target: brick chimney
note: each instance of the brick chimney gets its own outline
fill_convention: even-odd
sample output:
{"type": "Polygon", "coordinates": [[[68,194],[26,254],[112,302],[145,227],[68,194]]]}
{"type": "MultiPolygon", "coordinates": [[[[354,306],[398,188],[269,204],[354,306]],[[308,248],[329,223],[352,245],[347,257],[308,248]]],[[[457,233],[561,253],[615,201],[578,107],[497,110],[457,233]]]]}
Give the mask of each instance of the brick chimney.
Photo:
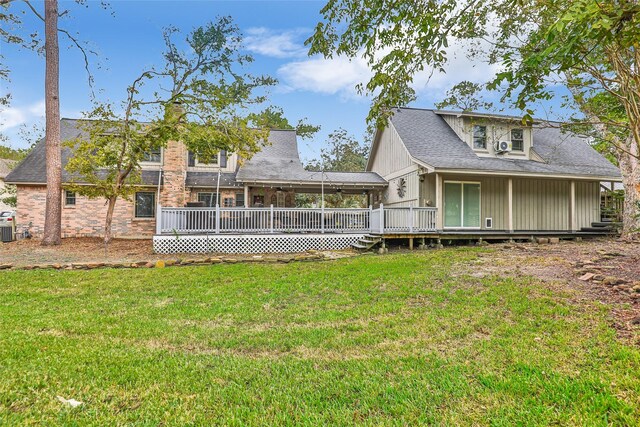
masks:
{"type": "MultiPolygon", "coordinates": [[[[179,141],[169,141],[164,149],[163,168],[163,183],[160,194],[160,202],[163,207],[181,207],[185,205],[187,199],[185,186],[187,167],[187,150],[185,145],[179,141]]],[[[178,103],[174,103],[172,107],[177,112],[183,112],[182,106],[178,103]]]]}

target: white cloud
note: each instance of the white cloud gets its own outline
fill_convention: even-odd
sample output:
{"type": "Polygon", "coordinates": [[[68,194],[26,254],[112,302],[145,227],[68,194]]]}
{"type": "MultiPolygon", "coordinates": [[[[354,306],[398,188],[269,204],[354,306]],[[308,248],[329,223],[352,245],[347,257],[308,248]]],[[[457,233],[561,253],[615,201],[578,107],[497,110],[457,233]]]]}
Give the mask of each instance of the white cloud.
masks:
{"type": "MultiPolygon", "coordinates": [[[[298,90],[326,94],[338,94],[346,98],[362,97],[356,92],[355,85],[366,83],[372,76],[372,72],[366,61],[361,57],[350,59],[343,57],[337,57],[326,59],[319,56],[307,59],[294,61],[282,65],[278,70],[278,74],[285,87],[290,90],[298,90]]],[[[480,83],[485,82],[499,71],[499,66],[479,61],[471,61],[465,54],[466,48],[460,43],[454,43],[448,49],[449,62],[444,72],[425,70],[415,75],[413,81],[412,86],[419,96],[424,95],[432,97],[441,98],[445,91],[460,81],[467,80],[480,83]]],[[[385,53],[381,51],[376,55],[380,57],[385,53]]]]}
{"type": "Polygon", "coordinates": [[[3,131],[15,128],[27,123],[43,119],[45,112],[45,103],[43,99],[32,104],[20,106],[10,106],[0,110],[0,131],[3,131]]]}
{"type": "Polygon", "coordinates": [[[360,58],[350,59],[343,57],[337,57],[329,59],[315,57],[306,60],[291,62],[280,67],[277,72],[286,86],[293,90],[301,90],[331,95],[336,94],[349,97],[357,97],[356,85],[366,81],[371,77],[372,73],[364,60],[360,58]]]}
{"type": "Polygon", "coordinates": [[[246,48],[250,51],[261,55],[278,58],[293,58],[306,56],[308,51],[303,44],[303,39],[309,34],[309,30],[304,28],[281,31],[274,30],[263,27],[249,28],[246,32],[247,35],[244,40],[246,48]]]}

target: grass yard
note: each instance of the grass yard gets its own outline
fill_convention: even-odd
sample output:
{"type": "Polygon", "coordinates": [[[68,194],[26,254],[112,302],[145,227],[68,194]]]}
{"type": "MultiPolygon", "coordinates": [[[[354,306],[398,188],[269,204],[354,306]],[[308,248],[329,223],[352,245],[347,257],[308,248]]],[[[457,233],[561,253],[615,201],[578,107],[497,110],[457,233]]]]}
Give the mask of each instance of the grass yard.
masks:
{"type": "Polygon", "coordinates": [[[576,291],[528,277],[479,277],[472,268],[481,249],[461,248],[383,256],[364,256],[324,263],[244,264],[141,270],[46,271],[0,272],[0,425],[45,424],[88,426],[93,425],[382,425],[440,424],[445,425],[638,425],[640,418],[640,350],[617,339],[609,317],[609,307],[575,296],[576,291]],[[72,409],[58,402],[56,395],[83,401],[82,406],[72,409]]]}

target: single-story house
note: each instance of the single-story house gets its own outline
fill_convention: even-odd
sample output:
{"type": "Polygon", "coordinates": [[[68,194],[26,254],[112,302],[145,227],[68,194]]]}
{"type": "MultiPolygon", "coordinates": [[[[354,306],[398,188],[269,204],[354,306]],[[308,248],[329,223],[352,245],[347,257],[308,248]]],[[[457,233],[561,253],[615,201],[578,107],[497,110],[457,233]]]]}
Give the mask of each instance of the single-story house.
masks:
{"type": "Polygon", "coordinates": [[[385,207],[437,207],[436,230],[571,231],[576,231],[600,220],[600,182],[618,182],[621,178],[619,170],[591,147],[587,139],[562,130],[558,123],[538,121],[526,126],[520,118],[501,115],[408,108],[400,108],[395,111],[387,126],[375,134],[367,169],[383,177],[389,184],[381,199],[385,207]]]}

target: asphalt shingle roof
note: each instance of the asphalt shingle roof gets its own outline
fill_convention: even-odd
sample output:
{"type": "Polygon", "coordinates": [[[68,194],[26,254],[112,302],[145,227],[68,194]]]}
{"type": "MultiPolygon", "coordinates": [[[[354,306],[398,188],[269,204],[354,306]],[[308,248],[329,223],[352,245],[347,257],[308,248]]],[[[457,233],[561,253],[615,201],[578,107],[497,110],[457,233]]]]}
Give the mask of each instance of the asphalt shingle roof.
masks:
{"type": "MultiPolygon", "coordinates": [[[[188,187],[217,187],[218,183],[218,172],[192,172],[187,172],[186,185],[188,187]]],[[[220,187],[224,188],[235,187],[243,187],[243,185],[236,181],[236,172],[232,173],[220,173],[220,187]]]]}
{"type": "MultiPolygon", "coordinates": [[[[45,141],[44,138],[38,142],[25,159],[8,174],[5,180],[6,182],[15,183],[42,184],[46,184],[46,170],[45,141]]],[[[61,141],[63,142],[75,139],[85,134],[79,127],[79,120],[69,119],[62,119],[60,124],[61,126],[61,141]]],[[[65,167],[72,154],[72,149],[63,145],[61,150],[62,152],[63,182],[70,182],[72,176],[66,171],[65,167]]],[[[144,170],[141,173],[142,183],[148,185],[157,186],[159,176],[158,171],[144,170]]]]}
{"type": "Polygon", "coordinates": [[[621,177],[618,168],[612,164],[588,145],[586,139],[570,133],[566,133],[556,127],[548,127],[543,123],[535,126],[533,133],[533,149],[544,161],[481,157],[477,156],[471,147],[461,140],[440,115],[432,110],[405,108],[399,108],[390,120],[409,153],[413,158],[437,169],[475,170],[490,172],[502,172],[529,173],[545,175],[574,175],[615,178],[621,177]]]}
{"type": "MultiPolygon", "coordinates": [[[[249,160],[240,167],[237,173],[222,173],[220,187],[240,187],[243,182],[267,181],[301,183],[319,183],[323,180],[321,174],[305,170],[299,156],[295,130],[271,130],[269,138],[270,144],[265,146],[249,160]]],[[[31,152],[7,177],[7,182],[17,183],[46,184],[45,139],[39,141],[31,152]]],[[[325,172],[325,181],[346,184],[386,184],[384,180],[376,172],[325,172]]],[[[193,172],[189,171],[186,178],[186,186],[203,187],[217,187],[218,172],[193,172]]],[[[79,120],[67,119],[61,119],[61,141],[67,141],[83,136],[83,132],[79,127],[79,120]]],[[[159,172],[152,170],[142,170],[142,183],[149,185],[157,185],[159,172]]],[[[68,147],[62,147],[63,182],[70,182],[70,176],[64,168],[72,154],[72,150],[68,147]]]]}
{"type": "MultiPolygon", "coordinates": [[[[287,182],[300,183],[319,183],[323,180],[321,172],[314,172],[305,170],[299,156],[295,130],[271,130],[269,137],[270,145],[267,145],[241,166],[235,178],[239,181],[249,183],[259,181],[287,182]]],[[[325,172],[324,181],[345,184],[385,184],[386,182],[381,176],[374,172],[325,172]]]]}

